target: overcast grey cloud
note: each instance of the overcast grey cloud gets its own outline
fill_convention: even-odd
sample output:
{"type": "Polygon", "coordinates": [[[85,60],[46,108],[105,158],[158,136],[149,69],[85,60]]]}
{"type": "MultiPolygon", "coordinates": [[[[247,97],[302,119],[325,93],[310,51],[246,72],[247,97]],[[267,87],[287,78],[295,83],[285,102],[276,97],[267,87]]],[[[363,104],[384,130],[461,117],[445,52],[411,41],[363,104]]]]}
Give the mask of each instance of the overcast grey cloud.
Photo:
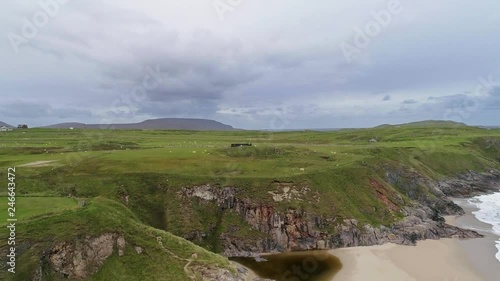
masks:
{"type": "Polygon", "coordinates": [[[498,1],[486,0],[480,4],[464,0],[420,1],[399,0],[404,8],[401,13],[392,15],[391,20],[352,61],[347,61],[340,47],[342,43],[353,43],[358,29],[362,29],[375,19],[373,15],[385,9],[392,0],[348,1],[261,0],[245,1],[220,17],[211,0],[158,1],[106,0],[101,1],[59,0],[27,1],[6,0],[0,13],[0,52],[3,62],[0,66],[0,120],[12,124],[27,123],[33,126],[72,121],[95,123],[102,122],[134,122],[157,117],[191,117],[215,119],[241,128],[274,128],[277,118],[285,128],[364,127],[387,123],[449,118],[470,124],[499,125],[500,115],[500,75],[500,17],[495,15],[500,5],[498,1]],[[146,91],[146,95],[139,100],[130,99],[135,88],[144,82],[148,67],[161,72],[162,83],[146,91]],[[32,36],[25,37],[27,23],[43,20],[35,17],[47,7],[57,6],[32,36]],[[481,84],[480,77],[492,77],[493,82],[477,96],[476,89],[481,84]],[[12,33],[24,39],[13,45],[12,33]],[[444,114],[450,111],[457,113],[465,108],[468,114],[444,114]],[[475,107],[466,106],[472,99],[475,107]]]}

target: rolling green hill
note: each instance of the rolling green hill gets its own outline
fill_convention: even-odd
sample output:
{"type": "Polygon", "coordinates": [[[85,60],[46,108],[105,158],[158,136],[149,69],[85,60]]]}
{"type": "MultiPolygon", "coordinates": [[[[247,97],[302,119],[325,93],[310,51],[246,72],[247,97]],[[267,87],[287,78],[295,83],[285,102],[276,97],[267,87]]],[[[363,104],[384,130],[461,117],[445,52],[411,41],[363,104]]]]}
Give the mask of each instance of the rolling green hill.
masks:
{"type": "MultiPolygon", "coordinates": [[[[31,280],[35,276],[39,276],[40,280],[64,280],[68,278],[77,280],[83,277],[88,280],[192,280],[191,276],[202,280],[198,272],[200,268],[220,274],[235,275],[235,269],[228,260],[167,232],[145,225],[128,209],[118,202],[100,197],[95,197],[76,209],[35,216],[30,218],[20,217],[16,229],[18,255],[16,273],[8,273],[5,267],[5,254],[1,257],[3,267],[0,273],[1,280],[31,280]],[[80,269],[74,267],[74,263],[78,260],[78,256],[87,265],[80,269]],[[123,239],[123,254],[119,254],[119,239],[123,239]],[[106,248],[112,249],[108,256],[99,257],[106,248]],[[97,265],[100,270],[93,274],[97,265]],[[95,265],[100,262],[104,264],[95,265]]],[[[54,198],[37,197],[33,198],[27,197],[23,200],[45,204],[53,202],[54,198]]],[[[2,241],[8,240],[2,231],[2,241]]]]}
{"type": "MultiPolygon", "coordinates": [[[[115,245],[113,252],[88,280],[189,280],[194,271],[183,269],[194,252],[201,267],[235,271],[225,258],[211,252],[228,253],[249,250],[290,250],[313,247],[322,241],[319,237],[328,236],[327,247],[345,246],[342,229],[348,226],[365,236],[366,226],[385,229],[403,221],[410,211],[420,207],[438,225],[440,215],[458,211],[434,185],[474,171],[480,173],[500,168],[500,130],[490,130],[450,123],[424,122],[398,126],[382,126],[370,129],[349,129],[332,132],[191,131],[135,130],[88,130],[42,129],[17,130],[0,134],[0,176],[7,184],[7,167],[16,167],[16,193],[19,199],[19,220],[18,236],[23,249],[19,256],[19,270],[28,275],[16,275],[15,280],[26,280],[40,269],[48,280],[60,280],[62,272],[54,269],[54,262],[40,263],[60,243],[83,244],[107,234],[115,245]],[[280,242],[280,232],[272,226],[273,219],[279,219],[297,228],[285,231],[297,239],[286,245],[280,242]],[[124,237],[127,246],[123,257],[117,254],[117,237],[124,237]],[[230,148],[230,143],[253,143],[251,147],[230,148]],[[314,231],[303,232],[299,228],[313,222],[314,231]],[[50,204],[51,197],[61,197],[59,204],[50,204]],[[30,209],[23,201],[43,207],[30,209]],[[164,250],[155,239],[159,236],[163,238],[164,250]],[[142,255],[134,251],[135,245],[145,250],[142,255]],[[269,241],[272,232],[279,237],[269,241]],[[160,279],[167,275],[177,279],[160,279]],[[316,239],[312,245],[306,238],[316,239]]],[[[402,244],[409,240],[401,233],[402,244]]],[[[1,241],[7,239],[2,231],[1,241]]],[[[0,195],[7,196],[6,188],[0,195]]]]}

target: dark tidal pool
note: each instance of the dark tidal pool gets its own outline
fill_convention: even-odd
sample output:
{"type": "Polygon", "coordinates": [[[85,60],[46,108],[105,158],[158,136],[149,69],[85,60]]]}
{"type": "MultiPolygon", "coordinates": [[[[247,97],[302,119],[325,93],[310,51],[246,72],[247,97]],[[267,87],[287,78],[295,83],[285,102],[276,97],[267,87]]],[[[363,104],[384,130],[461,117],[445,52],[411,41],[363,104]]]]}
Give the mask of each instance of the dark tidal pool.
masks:
{"type": "Polygon", "coordinates": [[[334,276],[341,270],[342,264],[338,258],[329,254],[325,251],[306,251],[302,252],[297,252],[274,254],[262,256],[262,260],[251,257],[234,257],[230,259],[254,271],[259,277],[273,279],[279,281],[331,281],[334,276]]]}

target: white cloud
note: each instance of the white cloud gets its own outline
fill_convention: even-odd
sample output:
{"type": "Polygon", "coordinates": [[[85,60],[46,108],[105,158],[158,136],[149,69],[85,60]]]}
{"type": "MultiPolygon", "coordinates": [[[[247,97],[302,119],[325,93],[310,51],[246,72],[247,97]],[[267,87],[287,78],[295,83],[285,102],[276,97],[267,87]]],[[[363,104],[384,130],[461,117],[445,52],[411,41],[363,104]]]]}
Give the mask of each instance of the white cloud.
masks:
{"type": "MultiPolygon", "coordinates": [[[[104,118],[120,120],[175,116],[216,118],[243,128],[267,128],[276,115],[292,121],[287,126],[315,127],[366,126],[422,119],[439,118],[447,97],[473,90],[479,76],[491,75],[500,81],[500,57],[496,54],[500,44],[500,18],[494,14],[499,6],[498,2],[487,0],[481,4],[464,1],[401,1],[405,7],[363,52],[360,59],[348,64],[338,46],[341,42],[353,39],[355,27],[362,27],[373,18],[371,12],[386,8],[388,0],[324,1],[309,2],[300,0],[244,1],[221,22],[210,1],[189,0],[181,1],[160,1],[105,0],[98,3],[71,1],[15,55],[6,39],[0,47],[3,63],[0,67],[0,91],[5,101],[35,102],[40,100],[56,109],[86,112],[91,107],[93,114],[74,115],[75,121],[98,122],[104,118]],[[118,114],[110,109],[113,101],[130,91],[144,76],[144,68],[159,65],[170,76],[162,86],[149,93],[146,101],[134,105],[135,114],[118,114]]],[[[0,13],[0,33],[21,32],[24,17],[31,17],[39,8],[37,2],[7,1],[0,13]]],[[[490,123],[500,112],[489,99],[482,109],[469,118],[474,123],[490,123]]],[[[57,123],[63,119],[57,110],[51,110],[39,122],[57,123]]],[[[5,111],[0,111],[0,121],[17,123],[22,114],[14,118],[5,111]]],[[[31,120],[27,112],[24,118],[31,120]]]]}

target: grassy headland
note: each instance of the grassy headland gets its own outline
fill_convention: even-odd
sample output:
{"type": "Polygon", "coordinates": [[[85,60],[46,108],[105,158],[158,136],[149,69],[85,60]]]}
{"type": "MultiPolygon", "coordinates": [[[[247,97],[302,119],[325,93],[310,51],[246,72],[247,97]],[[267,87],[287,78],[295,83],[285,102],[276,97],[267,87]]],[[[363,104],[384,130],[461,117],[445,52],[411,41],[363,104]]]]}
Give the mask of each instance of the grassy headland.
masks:
{"type": "MultiPolygon", "coordinates": [[[[390,184],[385,177],[386,169],[405,169],[434,180],[455,176],[471,170],[482,171],[492,168],[500,168],[500,131],[471,127],[455,123],[428,122],[395,126],[386,125],[370,129],[348,129],[330,132],[309,131],[301,132],[278,132],[244,131],[216,132],[141,130],[98,131],[94,130],[41,129],[18,130],[0,133],[0,176],[7,184],[7,167],[16,167],[16,193],[18,197],[19,239],[34,245],[21,256],[21,261],[27,272],[32,272],[38,262],[35,253],[42,251],[55,241],[68,241],[79,235],[96,235],[106,232],[116,232],[126,236],[127,241],[146,248],[149,255],[110,258],[92,280],[157,280],[160,275],[179,276],[167,280],[184,280],[188,278],[182,267],[185,263],[159,251],[155,236],[165,237],[169,250],[182,257],[189,257],[195,252],[200,253],[204,259],[227,268],[227,261],[171,234],[183,236],[190,232],[201,230],[209,235],[199,244],[209,250],[219,251],[218,239],[221,233],[229,232],[243,239],[263,235],[250,227],[233,212],[222,212],[213,204],[202,204],[196,200],[180,200],[178,195],[182,188],[208,184],[223,187],[238,187],[238,196],[260,204],[273,205],[277,210],[295,209],[342,219],[355,219],[362,223],[375,226],[392,224],[404,216],[396,210],[414,201],[415,191],[407,192],[403,183],[390,184]],[[276,183],[285,183],[308,191],[279,203],[269,194],[276,191],[276,183]],[[231,143],[253,143],[252,147],[229,148],[231,143]],[[76,200],[63,197],[79,198],[89,203],[79,208],[76,200]],[[377,196],[377,188],[384,188],[384,197],[377,196]]],[[[423,188],[417,190],[423,196],[434,197],[423,188]]],[[[7,196],[6,188],[0,191],[0,196],[7,196]]]]}

